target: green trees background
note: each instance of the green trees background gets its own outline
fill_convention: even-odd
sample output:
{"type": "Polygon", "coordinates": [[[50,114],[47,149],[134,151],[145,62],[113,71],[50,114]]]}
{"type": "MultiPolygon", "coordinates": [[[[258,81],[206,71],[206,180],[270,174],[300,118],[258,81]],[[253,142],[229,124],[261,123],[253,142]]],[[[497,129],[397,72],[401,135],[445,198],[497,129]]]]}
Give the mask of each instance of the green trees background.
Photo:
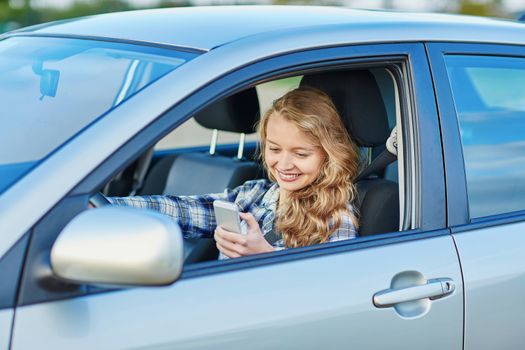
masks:
{"type": "MultiPolygon", "coordinates": [[[[130,1],[122,0],[75,0],[67,7],[37,7],[32,6],[31,0],[0,0],[0,33],[20,27],[56,20],[110,12],[123,11],[144,8],[135,6],[130,1]]],[[[441,8],[435,8],[440,12],[450,12],[482,16],[505,17],[512,17],[516,16],[505,11],[504,0],[449,0],[443,4],[441,8]]],[[[302,4],[343,5],[343,0],[271,0],[276,4],[302,4]]],[[[157,7],[192,6],[192,0],[162,0],[157,7]]],[[[396,0],[383,0],[383,7],[388,8],[395,8],[396,0]]],[[[232,3],[246,3],[242,0],[237,1],[233,0],[232,3]]],[[[257,3],[257,0],[248,0],[252,3],[257,3]]],[[[351,1],[346,4],[351,4],[351,1]]]]}
{"type": "MultiPolygon", "coordinates": [[[[143,7],[133,6],[130,2],[123,0],[79,0],[73,1],[71,5],[65,8],[55,7],[37,7],[31,6],[31,0],[22,0],[16,1],[4,0],[0,0],[0,32],[3,32],[20,27],[51,21],[97,14],[131,10],[145,8],[143,7]]],[[[159,3],[158,7],[191,6],[187,0],[164,0],[159,3]]]]}

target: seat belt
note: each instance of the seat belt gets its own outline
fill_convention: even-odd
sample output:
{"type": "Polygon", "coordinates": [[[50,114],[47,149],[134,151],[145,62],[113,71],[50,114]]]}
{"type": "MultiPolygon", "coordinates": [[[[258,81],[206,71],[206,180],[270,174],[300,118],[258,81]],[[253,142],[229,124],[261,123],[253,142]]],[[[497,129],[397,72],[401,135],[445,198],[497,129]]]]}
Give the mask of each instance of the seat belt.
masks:
{"type": "Polygon", "coordinates": [[[129,194],[131,196],[136,195],[143,185],[145,177],[153,156],[154,148],[148,149],[145,153],[138,158],[137,163],[133,177],[133,181],[131,190],[129,194]]]}
{"type": "Polygon", "coordinates": [[[356,178],[355,182],[368,178],[371,175],[376,174],[380,171],[383,170],[390,164],[397,160],[397,127],[395,126],[392,130],[390,135],[386,142],[386,149],[381,152],[371,163],[362,170],[356,178]]]}
{"type": "Polygon", "coordinates": [[[273,230],[265,235],[264,236],[265,240],[271,245],[273,246],[273,244],[282,239],[282,236],[273,229],[271,229],[273,230]]]}

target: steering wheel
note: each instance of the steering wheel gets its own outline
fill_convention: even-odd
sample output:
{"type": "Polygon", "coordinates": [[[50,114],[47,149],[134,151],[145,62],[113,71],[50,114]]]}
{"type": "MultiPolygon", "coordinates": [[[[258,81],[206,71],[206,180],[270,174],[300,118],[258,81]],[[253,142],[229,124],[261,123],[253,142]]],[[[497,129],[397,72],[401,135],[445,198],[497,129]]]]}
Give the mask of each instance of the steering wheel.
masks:
{"type": "Polygon", "coordinates": [[[102,194],[101,192],[98,192],[89,198],[89,203],[95,208],[111,204],[107,197],[102,194]]]}

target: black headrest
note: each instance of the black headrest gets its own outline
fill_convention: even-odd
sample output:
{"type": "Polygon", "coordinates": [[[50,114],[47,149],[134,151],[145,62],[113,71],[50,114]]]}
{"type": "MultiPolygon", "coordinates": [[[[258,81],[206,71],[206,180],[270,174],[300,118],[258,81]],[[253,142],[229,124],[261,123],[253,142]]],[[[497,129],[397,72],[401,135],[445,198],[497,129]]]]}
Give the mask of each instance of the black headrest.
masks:
{"type": "Polygon", "coordinates": [[[372,73],[368,70],[350,70],[348,71],[335,71],[304,76],[300,85],[316,88],[326,93],[331,98],[339,112],[349,133],[358,146],[372,147],[383,145],[389,136],[389,129],[387,113],[385,107],[378,85],[372,73]]]}
{"type": "Polygon", "coordinates": [[[223,99],[207,107],[194,116],[194,117],[199,124],[206,128],[239,133],[253,133],[255,130],[254,126],[259,117],[259,102],[255,88],[250,88],[223,99]]]}

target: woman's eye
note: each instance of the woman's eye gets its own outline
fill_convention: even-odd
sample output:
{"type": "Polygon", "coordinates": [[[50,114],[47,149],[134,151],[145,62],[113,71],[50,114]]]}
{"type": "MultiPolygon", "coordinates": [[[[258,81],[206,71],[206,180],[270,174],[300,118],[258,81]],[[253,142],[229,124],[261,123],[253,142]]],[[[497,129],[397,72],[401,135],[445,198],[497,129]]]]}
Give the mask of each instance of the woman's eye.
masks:
{"type": "Polygon", "coordinates": [[[270,147],[269,150],[273,152],[277,152],[280,150],[278,148],[274,148],[270,147]]]}
{"type": "Polygon", "coordinates": [[[297,153],[297,156],[300,158],[305,158],[309,156],[309,154],[303,153],[297,153]]]}

